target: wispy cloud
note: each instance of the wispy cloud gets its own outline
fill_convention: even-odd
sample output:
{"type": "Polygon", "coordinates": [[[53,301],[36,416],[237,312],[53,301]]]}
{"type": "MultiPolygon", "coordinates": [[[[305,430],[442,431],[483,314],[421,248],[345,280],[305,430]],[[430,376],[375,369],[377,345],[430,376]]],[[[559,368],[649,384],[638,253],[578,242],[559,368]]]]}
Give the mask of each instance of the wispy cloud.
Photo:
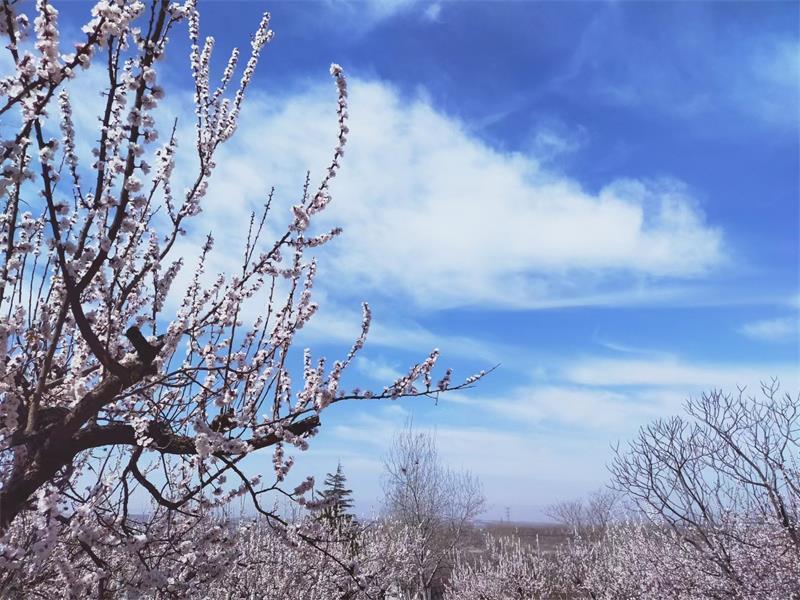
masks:
{"type": "Polygon", "coordinates": [[[735,20],[710,18],[708,5],[689,3],[669,10],[669,16],[644,21],[641,28],[631,28],[628,12],[612,4],[596,12],[584,30],[571,58],[551,84],[554,89],[567,93],[578,93],[599,103],[629,109],[658,112],[681,119],[713,118],[723,108],[735,111],[749,124],[777,126],[789,132],[796,130],[798,124],[797,105],[800,93],[797,83],[797,74],[800,67],[800,46],[795,35],[781,35],[776,32],[755,32],[735,20]]]}
{"type": "MultiPolygon", "coordinates": [[[[490,366],[505,360],[505,357],[512,356],[520,351],[501,343],[485,341],[479,338],[458,334],[448,329],[434,330],[421,326],[407,316],[400,318],[379,309],[373,309],[373,321],[368,340],[368,348],[376,347],[428,354],[434,348],[439,348],[445,356],[467,357],[484,363],[490,366]]],[[[304,342],[333,341],[347,343],[352,342],[360,332],[361,314],[351,308],[344,308],[332,302],[325,302],[312,320],[303,330],[301,334],[304,342]]]]}
{"type": "Polygon", "coordinates": [[[743,334],[751,338],[765,341],[776,342],[793,341],[800,342],[800,317],[795,316],[754,321],[743,325],[740,330],[743,334]]]}
{"type": "Polygon", "coordinates": [[[570,154],[575,153],[587,143],[589,135],[587,129],[582,126],[569,127],[563,123],[557,121],[553,121],[536,128],[531,144],[531,151],[533,156],[547,164],[551,163],[556,160],[570,154]]]}
{"type": "Polygon", "coordinates": [[[389,362],[382,359],[372,359],[365,357],[358,357],[356,361],[356,367],[359,372],[371,379],[386,383],[394,381],[404,374],[399,369],[396,362],[389,362]]]}
{"type": "Polygon", "coordinates": [[[571,430],[603,429],[609,433],[629,428],[631,423],[644,423],[653,418],[664,414],[663,397],[658,397],[655,403],[652,396],[648,398],[628,392],[624,393],[595,387],[584,387],[572,385],[550,385],[546,386],[528,386],[516,389],[503,398],[488,399],[478,403],[493,413],[509,420],[523,423],[540,428],[547,426],[567,427],[571,430]]]}
{"type": "Polygon", "coordinates": [[[660,350],[648,348],[639,347],[607,339],[595,334],[592,339],[598,344],[606,349],[625,354],[629,354],[643,356],[648,356],[653,358],[674,359],[674,354],[660,350]]]}
{"type": "Polygon", "coordinates": [[[429,5],[424,9],[423,14],[426,19],[431,22],[436,22],[440,21],[443,8],[441,2],[436,2],[429,5]]]}
{"type": "MultiPolygon", "coordinates": [[[[327,8],[341,17],[345,15],[345,27],[357,31],[367,31],[394,17],[408,12],[423,3],[419,0],[326,0],[327,8]]],[[[427,14],[436,3],[423,9],[423,17],[432,21],[437,19],[430,19],[427,14]]]]}
{"type": "Polygon", "coordinates": [[[739,386],[756,386],[762,381],[767,381],[774,377],[778,377],[786,389],[796,388],[800,377],[796,365],[789,363],[705,363],[690,362],[679,359],[624,359],[590,358],[577,361],[564,367],[563,374],[565,380],[578,384],[594,386],[642,386],[677,387],[682,389],[687,393],[721,387],[733,391],[739,386]]]}

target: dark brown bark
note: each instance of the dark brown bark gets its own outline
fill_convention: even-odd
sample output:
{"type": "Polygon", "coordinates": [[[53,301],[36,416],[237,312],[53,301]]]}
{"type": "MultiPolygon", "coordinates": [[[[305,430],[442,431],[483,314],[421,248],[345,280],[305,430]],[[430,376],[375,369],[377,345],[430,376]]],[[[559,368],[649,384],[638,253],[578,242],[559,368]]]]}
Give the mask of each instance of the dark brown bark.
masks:
{"type": "MultiPolygon", "coordinates": [[[[70,411],[60,423],[48,423],[46,427],[23,439],[16,450],[18,458],[0,493],[0,532],[5,530],[25,507],[39,488],[54,478],[63,469],[69,467],[80,452],[94,448],[116,445],[140,446],[133,426],[123,423],[113,423],[105,425],[88,424],[96,416],[102,407],[113,401],[120,392],[143,379],[149,370],[148,366],[137,364],[128,368],[125,380],[110,373],[70,411]]],[[[152,448],[164,454],[179,455],[196,454],[195,441],[193,437],[173,433],[165,421],[152,421],[146,434],[154,440],[152,448]]],[[[285,426],[286,430],[296,435],[307,434],[320,425],[319,417],[314,415],[285,426]]],[[[280,441],[274,434],[251,438],[248,443],[255,449],[271,446],[280,441]]]]}

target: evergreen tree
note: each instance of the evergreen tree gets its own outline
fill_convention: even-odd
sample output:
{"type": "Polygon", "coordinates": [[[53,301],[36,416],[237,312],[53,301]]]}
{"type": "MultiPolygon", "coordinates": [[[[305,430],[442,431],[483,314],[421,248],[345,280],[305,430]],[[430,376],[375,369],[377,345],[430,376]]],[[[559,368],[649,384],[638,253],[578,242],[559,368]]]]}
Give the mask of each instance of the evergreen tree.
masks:
{"type": "Polygon", "coordinates": [[[352,514],[348,512],[353,506],[352,491],[346,487],[346,476],[344,475],[341,463],[338,463],[336,473],[327,473],[324,483],[324,489],[318,493],[321,500],[325,501],[327,505],[321,514],[321,517],[332,524],[339,526],[352,522],[355,518],[352,514]]]}

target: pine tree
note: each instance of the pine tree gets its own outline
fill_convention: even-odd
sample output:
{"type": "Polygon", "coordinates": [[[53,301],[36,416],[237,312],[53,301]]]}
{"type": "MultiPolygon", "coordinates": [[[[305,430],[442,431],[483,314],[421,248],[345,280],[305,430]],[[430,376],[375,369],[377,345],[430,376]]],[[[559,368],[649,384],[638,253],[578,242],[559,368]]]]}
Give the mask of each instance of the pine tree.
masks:
{"type": "Polygon", "coordinates": [[[321,512],[321,517],[332,524],[339,526],[350,523],[355,519],[354,515],[348,512],[353,506],[352,491],[346,487],[346,476],[344,475],[341,463],[338,462],[336,472],[327,474],[324,482],[324,488],[319,494],[320,499],[326,502],[328,506],[321,512]]]}

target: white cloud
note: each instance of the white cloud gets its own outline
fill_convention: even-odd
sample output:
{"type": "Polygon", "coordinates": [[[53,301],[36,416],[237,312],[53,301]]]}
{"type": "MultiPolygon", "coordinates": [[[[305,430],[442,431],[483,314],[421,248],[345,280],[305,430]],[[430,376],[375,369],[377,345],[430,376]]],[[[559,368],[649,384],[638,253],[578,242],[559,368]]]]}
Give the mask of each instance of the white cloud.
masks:
{"type": "Polygon", "coordinates": [[[431,4],[425,8],[423,14],[426,19],[431,22],[439,22],[441,18],[442,8],[442,4],[438,2],[431,4]]]}
{"type": "Polygon", "coordinates": [[[355,365],[359,372],[374,380],[380,381],[387,384],[400,378],[403,374],[397,367],[395,362],[388,362],[382,359],[372,359],[365,357],[357,357],[355,365]]]}
{"type": "MultiPolygon", "coordinates": [[[[432,308],[482,304],[523,307],[566,304],[616,303],[630,297],[648,299],[653,293],[652,279],[696,278],[723,260],[722,234],[704,223],[703,216],[684,186],[675,181],[615,180],[593,195],[574,180],[542,170],[535,157],[500,152],[468,133],[464,124],[439,112],[424,99],[405,99],[385,83],[351,81],[352,134],[341,175],[334,182],[335,201],[323,220],[325,225],[343,224],[346,233],[324,252],[326,280],[338,282],[330,291],[370,288],[388,296],[398,296],[432,308]]],[[[335,134],[332,93],[318,89],[284,99],[255,98],[248,107],[236,138],[222,150],[203,220],[219,234],[233,236],[241,229],[243,217],[271,184],[279,185],[279,198],[294,198],[307,168],[322,172],[335,134]]]]}
{"type": "Polygon", "coordinates": [[[579,429],[603,429],[607,431],[617,431],[629,428],[632,423],[642,424],[655,417],[662,416],[679,405],[683,398],[680,393],[670,392],[663,394],[646,394],[613,391],[600,388],[569,385],[550,385],[546,386],[528,386],[512,391],[507,397],[475,402],[496,414],[513,421],[536,425],[546,425],[579,429]]]}
{"type": "Polygon", "coordinates": [[[538,127],[531,142],[531,150],[534,157],[548,164],[559,158],[576,152],[586,145],[589,136],[586,128],[581,125],[571,127],[564,123],[556,120],[552,120],[538,127]]]}
{"type": "Polygon", "coordinates": [[[779,363],[763,364],[748,363],[742,364],[729,363],[719,364],[691,363],[677,359],[630,360],[625,359],[589,358],[574,363],[565,367],[563,373],[565,379],[573,383],[594,386],[656,386],[682,388],[686,394],[713,388],[723,388],[729,391],[735,391],[737,386],[757,386],[762,381],[768,381],[773,377],[778,377],[784,389],[793,390],[797,388],[800,375],[796,365],[779,363]]]}
{"type": "Polygon", "coordinates": [[[767,122],[797,130],[798,124],[797,103],[800,98],[800,87],[798,87],[798,73],[800,73],[800,43],[795,39],[785,39],[768,37],[758,41],[750,51],[744,70],[732,69],[732,73],[739,75],[733,97],[738,103],[740,109],[751,113],[767,122]]]}
{"type": "Polygon", "coordinates": [[[349,18],[345,22],[347,26],[355,28],[370,28],[385,20],[393,17],[409,9],[419,2],[416,0],[328,0],[329,9],[339,12],[345,12],[349,18]]]}
{"type": "Polygon", "coordinates": [[[752,338],[761,340],[778,342],[779,341],[800,341],[800,319],[796,316],[791,317],[760,320],[748,323],[741,328],[741,332],[745,335],[752,338]]]}
{"type": "Polygon", "coordinates": [[[415,4],[416,0],[369,0],[365,2],[362,0],[356,4],[365,5],[377,16],[384,18],[394,15],[406,9],[415,4]]]}
{"type": "Polygon", "coordinates": [[[674,358],[673,354],[660,350],[635,346],[625,343],[621,343],[614,340],[605,339],[599,336],[595,335],[593,340],[606,349],[619,353],[643,356],[649,356],[653,358],[674,358]]]}

